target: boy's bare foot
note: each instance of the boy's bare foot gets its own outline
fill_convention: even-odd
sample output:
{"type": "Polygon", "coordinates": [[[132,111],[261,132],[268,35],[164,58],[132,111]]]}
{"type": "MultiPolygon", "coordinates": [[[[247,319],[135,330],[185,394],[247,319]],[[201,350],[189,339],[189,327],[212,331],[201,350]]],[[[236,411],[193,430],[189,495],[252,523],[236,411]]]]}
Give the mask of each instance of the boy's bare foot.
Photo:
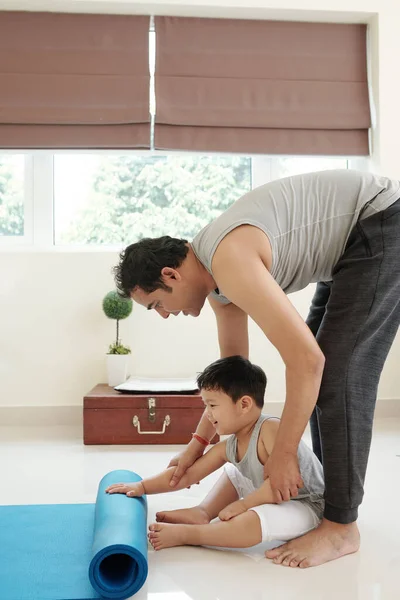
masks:
{"type": "Polygon", "coordinates": [[[201,506],[196,506],[191,508],[168,511],[156,512],[156,521],[161,522],[179,524],[206,524],[210,523],[210,518],[206,511],[201,506]]]}
{"type": "Polygon", "coordinates": [[[156,523],[149,526],[150,531],[148,535],[149,540],[155,550],[159,550],[170,547],[186,545],[187,541],[187,525],[160,523],[156,523]]]}
{"type": "Polygon", "coordinates": [[[315,529],[306,534],[272,550],[266,552],[266,557],[272,559],[274,563],[286,566],[305,568],[322,564],[336,559],[342,556],[353,553],[358,551],[360,544],[360,535],[356,522],[346,525],[339,524],[323,519],[322,523],[315,529]]]}

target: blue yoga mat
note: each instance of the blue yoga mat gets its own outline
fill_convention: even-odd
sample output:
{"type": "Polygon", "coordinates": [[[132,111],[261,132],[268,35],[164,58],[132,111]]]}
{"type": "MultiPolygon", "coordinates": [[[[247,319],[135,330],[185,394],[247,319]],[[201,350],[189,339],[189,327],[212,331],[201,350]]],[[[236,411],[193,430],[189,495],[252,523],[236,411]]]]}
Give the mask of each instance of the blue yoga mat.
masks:
{"type": "Polygon", "coordinates": [[[123,600],[132,596],[143,586],[148,574],[147,551],[147,498],[130,498],[119,494],[109,495],[104,491],[112,483],[141,481],[140,477],[133,472],[122,470],[109,473],[100,481],[96,504],[0,506],[0,600],[99,600],[103,598],[123,600]]]}

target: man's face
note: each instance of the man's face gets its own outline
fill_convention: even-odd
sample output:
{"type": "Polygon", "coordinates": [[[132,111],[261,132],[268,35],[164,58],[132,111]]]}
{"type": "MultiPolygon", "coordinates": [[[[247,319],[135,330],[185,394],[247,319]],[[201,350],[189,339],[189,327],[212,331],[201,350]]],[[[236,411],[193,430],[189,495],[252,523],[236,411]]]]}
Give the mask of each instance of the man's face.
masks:
{"type": "Polygon", "coordinates": [[[163,289],[159,289],[149,293],[144,292],[141,288],[136,288],[131,295],[132,299],[137,303],[145,307],[149,310],[154,309],[158,314],[164,318],[168,318],[171,314],[176,316],[182,313],[186,316],[198,317],[205,302],[206,296],[195,285],[191,285],[179,275],[177,271],[172,270],[167,272],[169,276],[164,279],[166,285],[171,288],[171,292],[163,289]]]}

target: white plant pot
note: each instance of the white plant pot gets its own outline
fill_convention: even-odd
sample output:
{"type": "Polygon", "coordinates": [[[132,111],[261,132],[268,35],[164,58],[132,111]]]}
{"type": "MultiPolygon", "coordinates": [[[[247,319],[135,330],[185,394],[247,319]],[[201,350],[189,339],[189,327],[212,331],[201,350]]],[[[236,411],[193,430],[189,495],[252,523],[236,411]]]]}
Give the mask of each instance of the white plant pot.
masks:
{"type": "Polygon", "coordinates": [[[107,362],[107,368],[108,384],[110,387],[114,387],[125,382],[129,375],[128,369],[131,355],[129,354],[124,355],[112,354],[108,354],[106,358],[107,362]]]}

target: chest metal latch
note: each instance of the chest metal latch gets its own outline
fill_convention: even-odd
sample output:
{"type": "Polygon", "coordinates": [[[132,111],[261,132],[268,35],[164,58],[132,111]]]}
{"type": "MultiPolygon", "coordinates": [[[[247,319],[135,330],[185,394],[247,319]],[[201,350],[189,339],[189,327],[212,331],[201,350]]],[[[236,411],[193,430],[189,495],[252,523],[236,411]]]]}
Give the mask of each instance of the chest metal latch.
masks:
{"type": "Polygon", "coordinates": [[[156,399],[151,397],[149,398],[148,399],[148,418],[149,422],[154,423],[156,420],[156,399]]]}
{"type": "MultiPolygon", "coordinates": [[[[137,430],[139,434],[144,435],[148,435],[165,434],[166,428],[170,425],[171,421],[170,415],[166,415],[163,422],[163,426],[161,431],[142,431],[140,425],[140,420],[136,414],[133,418],[133,425],[137,430]]],[[[156,399],[151,397],[147,399],[148,405],[148,421],[152,423],[156,422],[156,399]]]]}

